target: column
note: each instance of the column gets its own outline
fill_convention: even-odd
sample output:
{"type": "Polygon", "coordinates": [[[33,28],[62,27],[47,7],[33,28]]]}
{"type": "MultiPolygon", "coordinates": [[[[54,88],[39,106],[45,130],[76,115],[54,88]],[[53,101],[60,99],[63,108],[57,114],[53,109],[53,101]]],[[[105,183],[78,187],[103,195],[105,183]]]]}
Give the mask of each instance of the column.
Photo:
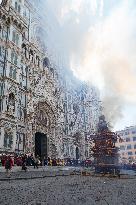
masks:
{"type": "Polygon", "coordinates": [[[3,148],[4,142],[4,127],[1,127],[1,130],[0,134],[1,132],[0,137],[0,148],[3,148]]]}
{"type": "Polygon", "coordinates": [[[12,150],[15,151],[16,143],[16,128],[14,126],[13,131],[13,143],[12,150]]]}

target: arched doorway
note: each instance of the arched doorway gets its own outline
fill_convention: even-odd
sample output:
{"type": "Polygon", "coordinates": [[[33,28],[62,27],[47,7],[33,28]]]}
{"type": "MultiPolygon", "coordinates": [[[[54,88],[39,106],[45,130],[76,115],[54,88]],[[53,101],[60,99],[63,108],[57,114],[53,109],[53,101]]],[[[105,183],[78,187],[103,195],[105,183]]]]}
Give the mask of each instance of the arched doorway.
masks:
{"type": "Polygon", "coordinates": [[[80,148],[76,147],[76,159],[79,159],[79,149],[80,148]]]}
{"type": "Polygon", "coordinates": [[[43,133],[37,132],[35,135],[35,156],[39,156],[42,160],[44,157],[47,158],[47,135],[43,133]]]}
{"type": "Polygon", "coordinates": [[[51,157],[53,153],[52,154],[52,149],[51,145],[52,143],[55,144],[55,136],[56,130],[55,132],[56,119],[55,112],[53,108],[51,107],[53,107],[50,103],[46,102],[40,102],[34,107],[35,109],[35,117],[34,115],[35,121],[34,126],[38,132],[34,133],[35,137],[35,154],[37,155],[41,155],[43,158],[44,156],[46,157],[50,156],[51,157]],[[48,133],[48,135],[44,134],[42,133],[48,133]],[[38,151],[39,150],[41,151],[38,151]]]}

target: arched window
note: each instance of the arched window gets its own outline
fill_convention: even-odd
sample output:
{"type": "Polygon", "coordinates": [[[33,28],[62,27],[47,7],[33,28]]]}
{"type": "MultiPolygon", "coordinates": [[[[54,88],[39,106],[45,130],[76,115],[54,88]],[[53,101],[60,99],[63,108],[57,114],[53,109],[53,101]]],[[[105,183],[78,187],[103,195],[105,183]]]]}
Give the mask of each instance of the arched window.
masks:
{"type": "Polygon", "coordinates": [[[16,68],[14,68],[13,73],[13,79],[16,79],[16,68]]]}
{"type": "Polygon", "coordinates": [[[5,133],[4,138],[4,147],[6,147],[7,149],[8,143],[8,135],[9,134],[5,133]]]}
{"type": "Polygon", "coordinates": [[[22,6],[18,5],[18,12],[21,13],[21,7],[22,6]]]}
{"type": "Polygon", "coordinates": [[[11,148],[12,148],[13,140],[13,136],[11,135],[9,135],[9,142],[8,147],[11,148]]]}
{"type": "Polygon", "coordinates": [[[15,80],[16,80],[16,68],[12,68],[14,67],[12,66],[11,65],[9,73],[9,77],[15,80]]]}
{"type": "Polygon", "coordinates": [[[10,68],[9,77],[12,78],[13,69],[12,65],[10,68]]]}
{"type": "Polygon", "coordinates": [[[12,50],[11,55],[11,62],[17,66],[18,62],[18,55],[13,51],[15,50],[12,50]]]}
{"type": "Polygon", "coordinates": [[[15,53],[14,64],[17,65],[18,59],[17,53],[16,55],[15,53]]]}
{"type": "Polygon", "coordinates": [[[19,45],[19,36],[20,35],[16,34],[16,45],[19,45]]]}
{"type": "Polygon", "coordinates": [[[15,3],[15,10],[19,13],[21,13],[21,1],[17,2],[16,0],[15,3]]]}
{"type": "Polygon", "coordinates": [[[15,8],[17,11],[18,6],[17,2],[15,2],[15,8]]]}
{"type": "Polygon", "coordinates": [[[15,31],[17,30],[13,30],[12,35],[12,40],[18,47],[19,43],[19,34],[15,31]]]}
{"type": "Polygon", "coordinates": [[[11,62],[14,63],[14,58],[15,54],[13,50],[12,49],[11,56],[11,62]]]}
{"type": "Polygon", "coordinates": [[[76,159],[79,159],[79,149],[80,148],[76,147],[76,159]]]}
{"type": "Polygon", "coordinates": [[[8,132],[5,132],[4,139],[4,147],[7,148],[12,148],[13,140],[13,136],[12,135],[7,133],[8,132]]]}
{"type": "Polygon", "coordinates": [[[15,44],[16,40],[16,32],[14,30],[12,33],[12,40],[15,44]]]}

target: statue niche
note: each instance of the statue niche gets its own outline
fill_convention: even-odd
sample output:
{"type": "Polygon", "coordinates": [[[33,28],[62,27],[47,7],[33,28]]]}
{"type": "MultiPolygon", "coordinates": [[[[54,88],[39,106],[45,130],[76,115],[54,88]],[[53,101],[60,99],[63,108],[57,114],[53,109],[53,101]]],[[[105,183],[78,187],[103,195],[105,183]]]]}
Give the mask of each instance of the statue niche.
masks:
{"type": "Polygon", "coordinates": [[[12,115],[15,111],[15,97],[14,93],[10,93],[8,98],[7,107],[7,111],[11,113],[12,115]]]}
{"type": "Polygon", "coordinates": [[[37,123],[42,125],[47,126],[48,124],[48,122],[46,114],[45,115],[44,111],[40,110],[38,113],[37,118],[37,123]]]}

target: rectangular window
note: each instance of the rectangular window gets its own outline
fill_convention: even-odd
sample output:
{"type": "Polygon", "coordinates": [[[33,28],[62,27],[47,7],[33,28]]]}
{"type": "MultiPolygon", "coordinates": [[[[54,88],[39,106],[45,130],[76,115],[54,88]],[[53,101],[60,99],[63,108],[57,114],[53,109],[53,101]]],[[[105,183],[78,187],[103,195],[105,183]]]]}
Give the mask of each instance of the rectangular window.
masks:
{"type": "Polygon", "coordinates": [[[130,138],[126,138],[126,142],[130,142],[130,138]]]}
{"type": "Polygon", "coordinates": [[[133,129],[132,134],[136,134],[136,130],[134,130],[133,129]]]}
{"type": "Polygon", "coordinates": [[[125,150],[125,146],[121,145],[123,146],[120,146],[120,150],[125,150]]]}
{"type": "Polygon", "coordinates": [[[136,149],[136,143],[134,146],[134,149],[136,149]]]}
{"type": "Polygon", "coordinates": [[[131,149],[131,145],[127,145],[127,149],[131,149]]]}
{"type": "Polygon", "coordinates": [[[133,137],[133,141],[136,141],[136,137],[133,137]]]}
{"type": "Polygon", "coordinates": [[[125,135],[128,135],[129,133],[130,132],[125,132],[125,135]]]}
{"type": "Polygon", "coordinates": [[[128,155],[132,155],[132,152],[128,152],[128,155]]]}

